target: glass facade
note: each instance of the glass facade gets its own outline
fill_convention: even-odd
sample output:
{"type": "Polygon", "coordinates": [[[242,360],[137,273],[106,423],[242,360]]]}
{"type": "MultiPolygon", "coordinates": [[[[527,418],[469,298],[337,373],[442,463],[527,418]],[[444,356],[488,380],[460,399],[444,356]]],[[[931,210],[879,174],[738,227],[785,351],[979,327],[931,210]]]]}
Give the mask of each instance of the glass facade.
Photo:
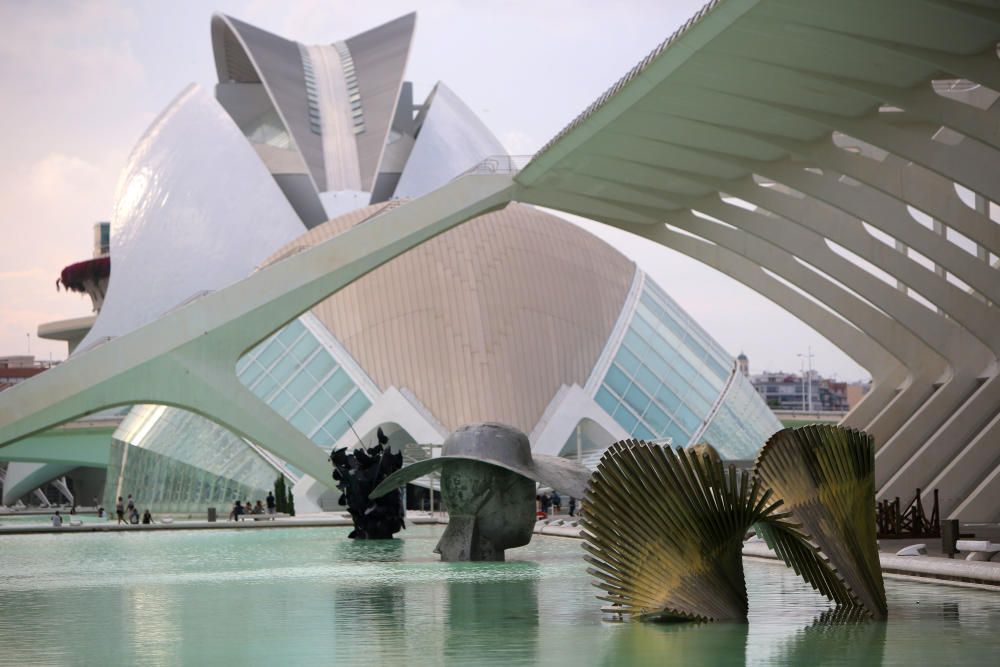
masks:
{"type": "Polygon", "coordinates": [[[736,373],[726,394],[715,414],[699,439],[713,445],[725,459],[751,460],[756,457],[757,452],[770,436],[783,427],[771,410],[756,392],[750,381],[741,373],[736,373]]]}
{"type": "Polygon", "coordinates": [[[113,508],[117,497],[133,494],[140,512],[148,508],[155,512],[204,514],[208,506],[215,506],[224,519],[235,499],[264,499],[279,474],[245,442],[226,429],[190,412],[162,406],[136,405],[119,427],[113,438],[103,501],[106,508],[113,508]]]}
{"type": "Polygon", "coordinates": [[[649,440],[671,437],[675,445],[687,445],[704,420],[728,379],[733,360],[657,286],[647,279],[622,342],[594,399],[633,437],[649,440]]]}
{"type": "Polygon", "coordinates": [[[328,452],[337,440],[358,420],[371,405],[370,401],[354,382],[346,371],[300,320],[295,320],[260,344],[239,360],[236,371],[241,382],[292,424],[328,452]]]}
{"type": "MultiPolygon", "coordinates": [[[[257,500],[266,496],[279,472],[243,440],[224,428],[196,414],[166,406],[136,406],[115,433],[104,501],[106,507],[113,507],[116,496],[131,493],[154,512],[203,513],[209,505],[226,511],[236,498],[257,500]]],[[[242,383],[324,450],[328,450],[372,404],[337,361],[301,321],[295,320],[247,353],[238,361],[236,372],[242,383]]]]}
{"type": "MultiPolygon", "coordinates": [[[[622,341],[595,397],[596,402],[633,437],[646,440],[671,438],[674,445],[687,446],[698,433],[733,373],[734,360],[659,287],[647,278],[622,341]]],[[[714,444],[723,456],[729,458],[744,458],[746,442],[755,441],[753,452],[764,442],[758,438],[767,414],[776,425],[777,421],[755,394],[746,398],[740,382],[729,404],[729,395],[709,426],[714,444]],[[753,417],[753,423],[741,421],[744,416],[753,417]],[[767,413],[758,415],[758,408],[767,413]]]]}

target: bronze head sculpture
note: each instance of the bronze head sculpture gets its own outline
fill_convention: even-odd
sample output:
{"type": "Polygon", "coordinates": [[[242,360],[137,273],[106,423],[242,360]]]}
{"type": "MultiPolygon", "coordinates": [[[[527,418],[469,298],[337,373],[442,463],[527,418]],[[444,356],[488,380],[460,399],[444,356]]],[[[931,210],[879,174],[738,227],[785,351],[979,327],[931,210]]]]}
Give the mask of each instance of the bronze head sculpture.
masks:
{"type": "Polygon", "coordinates": [[[446,439],[440,456],[410,465],[388,477],[370,495],[375,498],[431,472],[440,471],[442,499],[449,512],[449,523],[435,550],[444,561],[483,560],[504,560],[504,550],[526,545],[531,539],[535,518],[535,481],[577,497],[583,496],[590,473],[586,468],[566,459],[532,454],[527,436],[513,427],[495,423],[481,423],[460,427],[446,439]]]}

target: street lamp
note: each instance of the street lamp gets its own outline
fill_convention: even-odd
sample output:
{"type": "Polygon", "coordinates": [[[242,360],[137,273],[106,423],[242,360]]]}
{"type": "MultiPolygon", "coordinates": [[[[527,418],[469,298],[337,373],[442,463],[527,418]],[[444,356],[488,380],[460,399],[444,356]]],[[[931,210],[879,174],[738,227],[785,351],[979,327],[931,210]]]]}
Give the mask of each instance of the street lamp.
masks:
{"type": "Polygon", "coordinates": [[[804,383],[806,386],[806,400],[803,401],[803,406],[805,406],[808,400],[808,405],[807,412],[812,412],[811,382],[812,368],[812,360],[814,356],[811,350],[811,346],[807,346],[807,354],[798,354],[797,356],[803,359],[802,363],[803,367],[808,361],[808,374],[804,383]]]}

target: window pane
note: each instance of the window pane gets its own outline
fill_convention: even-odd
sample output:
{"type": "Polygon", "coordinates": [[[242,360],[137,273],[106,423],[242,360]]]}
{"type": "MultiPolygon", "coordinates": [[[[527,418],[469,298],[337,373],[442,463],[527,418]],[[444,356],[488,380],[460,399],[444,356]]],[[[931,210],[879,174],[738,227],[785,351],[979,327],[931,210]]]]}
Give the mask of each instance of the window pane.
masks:
{"type": "Polygon", "coordinates": [[[650,400],[648,396],[636,385],[633,384],[626,393],[625,400],[633,409],[636,414],[642,414],[645,410],[650,400]]]}
{"type": "Polygon", "coordinates": [[[630,383],[630,380],[617,367],[613,365],[608,372],[605,382],[612,390],[620,396],[624,394],[630,383]]]}
{"type": "Polygon", "coordinates": [[[637,418],[629,412],[627,408],[622,404],[616,411],[613,417],[630,434],[638,422],[637,418]]]}
{"type": "Polygon", "coordinates": [[[679,397],[672,391],[668,387],[664,385],[657,391],[656,398],[660,405],[668,412],[672,412],[680,402],[679,397]]]}
{"type": "Polygon", "coordinates": [[[644,419],[656,433],[658,435],[663,432],[668,422],[668,417],[655,403],[651,403],[648,407],[643,417],[644,419]]]}
{"type": "Polygon", "coordinates": [[[245,366],[241,372],[238,372],[239,378],[241,382],[244,386],[251,386],[264,370],[257,362],[251,362],[245,366]]]}
{"type": "Polygon", "coordinates": [[[278,338],[286,347],[290,347],[295,340],[305,331],[305,327],[297,320],[290,323],[278,334],[278,338]]]}
{"type": "Polygon", "coordinates": [[[310,374],[318,381],[323,379],[336,365],[331,355],[324,350],[320,350],[307,364],[307,368],[310,374]]]}
{"type": "Polygon", "coordinates": [[[602,387],[598,392],[595,398],[596,402],[610,415],[613,413],[619,402],[606,388],[602,387]]]}
{"type": "Polygon", "coordinates": [[[325,417],[331,411],[336,404],[330,395],[326,391],[321,389],[312,396],[305,405],[304,408],[309,411],[312,415],[318,419],[325,417]]]}
{"type": "Polygon", "coordinates": [[[311,334],[307,333],[293,347],[292,352],[298,360],[304,362],[313,352],[319,345],[318,342],[311,334]]]}
{"type": "Polygon", "coordinates": [[[630,329],[626,334],[624,338],[624,342],[631,350],[633,352],[640,357],[644,357],[648,354],[650,349],[647,343],[642,340],[635,331],[630,329]]]}
{"type": "Polygon", "coordinates": [[[284,350],[284,348],[279,342],[272,340],[257,358],[258,363],[265,367],[269,367],[281,354],[284,350]]]}
{"type": "Polygon", "coordinates": [[[280,384],[284,384],[296,371],[299,367],[298,363],[291,355],[286,355],[277,362],[270,372],[271,376],[280,384]]]}
{"type": "Polygon", "coordinates": [[[252,389],[253,393],[262,399],[266,400],[278,385],[269,375],[263,375],[258,382],[252,389]]]}
{"type": "Polygon", "coordinates": [[[624,347],[620,347],[615,357],[616,363],[628,372],[633,373],[639,368],[640,363],[637,357],[624,347]]]}
{"type": "Polygon", "coordinates": [[[639,368],[635,375],[636,382],[644,388],[648,393],[653,394],[660,385],[659,379],[647,368],[644,366],[639,368]]]}
{"type": "Polygon", "coordinates": [[[358,391],[343,405],[343,410],[350,416],[353,421],[357,421],[371,405],[370,401],[367,398],[362,392],[358,391]]]}
{"type": "Polygon", "coordinates": [[[287,385],[286,389],[297,401],[301,401],[315,388],[316,384],[315,380],[307,373],[301,372],[287,385]]]}
{"type": "Polygon", "coordinates": [[[348,430],[349,425],[347,415],[340,411],[339,411],[324,424],[323,428],[330,433],[334,440],[338,439],[342,434],[348,430]]]}
{"type": "Polygon", "coordinates": [[[354,385],[346,373],[342,368],[337,370],[334,374],[324,385],[325,388],[335,400],[339,402],[344,399],[349,391],[354,385]]]}
{"type": "Polygon", "coordinates": [[[697,429],[701,422],[701,420],[690,408],[683,404],[678,407],[675,417],[687,431],[691,432],[697,429]]]}
{"type": "Polygon", "coordinates": [[[640,423],[633,432],[632,435],[636,438],[649,441],[655,439],[655,437],[645,426],[640,423]]]}

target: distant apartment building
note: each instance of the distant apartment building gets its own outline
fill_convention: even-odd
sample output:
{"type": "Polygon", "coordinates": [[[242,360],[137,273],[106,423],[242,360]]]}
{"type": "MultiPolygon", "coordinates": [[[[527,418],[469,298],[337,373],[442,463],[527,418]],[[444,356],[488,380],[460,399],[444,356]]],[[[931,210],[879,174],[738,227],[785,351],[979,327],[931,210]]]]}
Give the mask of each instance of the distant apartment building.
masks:
{"type": "Polygon", "coordinates": [[[867,384],[841,382],[823,377],[813,370],[800,374],[765,371],[751,376],[749,369],[749,359],[743,352],[737,358],[738,371],[748,378],[755,390],[773,410],[804,412],[816,412],[820,411],[845,412],[855,405],[867,391],[867,384]]]}
{"type": "Polygon", "coordinates": [[[9,356],[0,356],[0,392],[45,370],[50,367],[50,363],[36,360],[33,355],[13,355],[9,356]]]}

